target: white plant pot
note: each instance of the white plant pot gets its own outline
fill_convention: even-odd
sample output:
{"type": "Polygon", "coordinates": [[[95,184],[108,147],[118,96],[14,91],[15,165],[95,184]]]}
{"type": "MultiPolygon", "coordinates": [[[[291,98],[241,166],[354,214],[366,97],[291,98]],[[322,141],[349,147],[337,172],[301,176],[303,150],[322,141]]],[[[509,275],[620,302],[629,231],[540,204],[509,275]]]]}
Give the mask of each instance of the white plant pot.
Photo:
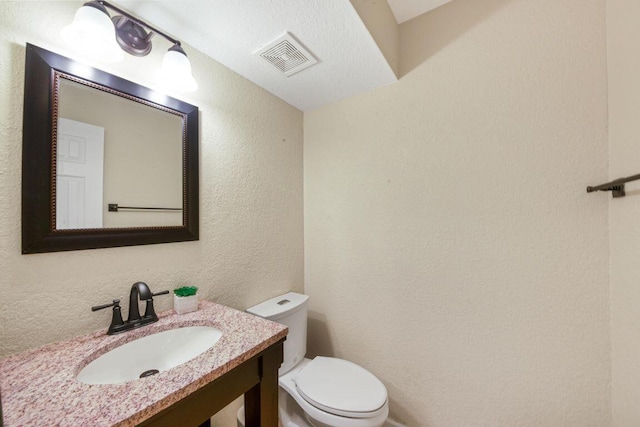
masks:
{"type": "Polygon", "coordinates": [[[180,297],[174,294],[174,308],[177,314],[183,314],[191,312],[197,311],[198,307],[198,303],[197,294],[192,296],[180,297]]]}

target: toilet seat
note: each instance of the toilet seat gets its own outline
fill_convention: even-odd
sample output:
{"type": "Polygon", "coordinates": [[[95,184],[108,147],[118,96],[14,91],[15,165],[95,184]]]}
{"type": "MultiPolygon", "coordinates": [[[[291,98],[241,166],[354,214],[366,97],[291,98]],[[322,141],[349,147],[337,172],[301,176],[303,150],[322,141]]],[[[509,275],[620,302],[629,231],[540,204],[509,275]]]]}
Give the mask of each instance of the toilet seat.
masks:
{"type": "Polygon", "coordinates": [[[387,392],[381,381],[367,370],[347,360],[327,357],[316,357],[302,369],[298,373],[295,381],[297,390],[301,397],[310,404],[323,411],[340,416],[354,418],[369,418],[375,416],[386,408],[387,392]]]}

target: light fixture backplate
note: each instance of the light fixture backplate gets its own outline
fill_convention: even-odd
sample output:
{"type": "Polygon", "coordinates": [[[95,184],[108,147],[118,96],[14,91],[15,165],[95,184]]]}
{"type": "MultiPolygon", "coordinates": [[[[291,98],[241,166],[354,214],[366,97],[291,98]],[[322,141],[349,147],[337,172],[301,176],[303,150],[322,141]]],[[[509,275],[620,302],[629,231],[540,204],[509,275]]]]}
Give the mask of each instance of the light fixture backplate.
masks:
{"type": "Polygon", "coordinates": [[[112,18],[112,22],[114,23],[116,34],[116,40],[123,50],[132,55],[140,57],[145,56],[152,50],[152,43],[150,39],[153,33],[149,33],[140,25],[124,16],[119,15],[112,18]]]}

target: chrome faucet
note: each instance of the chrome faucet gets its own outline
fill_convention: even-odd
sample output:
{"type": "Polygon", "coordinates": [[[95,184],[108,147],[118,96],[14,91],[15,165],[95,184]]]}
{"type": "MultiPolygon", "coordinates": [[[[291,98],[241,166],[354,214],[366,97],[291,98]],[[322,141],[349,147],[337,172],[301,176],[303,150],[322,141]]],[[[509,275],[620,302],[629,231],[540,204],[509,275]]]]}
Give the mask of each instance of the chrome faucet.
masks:
{"type": "Polygon", "coordinates": [[[101,305],[92,307],[92,311],[100,310],[109,307],[113,307],[113,316],[107,334],[112,335],[120,333],[159,321],[153,305],[153,296],[168,294],[168,290],[163,291],[156,293],[152,293],[148,286],[143,282],[137,282],[132,285],[130,293],[129,315],[127,321],[122,321],[121,310],[119,304],[120,300],[114,300],[109,304],[101,305]],[[145,314],[141,317],[139,312],[138,301],[140,300],[146,301],[145,314]]]}

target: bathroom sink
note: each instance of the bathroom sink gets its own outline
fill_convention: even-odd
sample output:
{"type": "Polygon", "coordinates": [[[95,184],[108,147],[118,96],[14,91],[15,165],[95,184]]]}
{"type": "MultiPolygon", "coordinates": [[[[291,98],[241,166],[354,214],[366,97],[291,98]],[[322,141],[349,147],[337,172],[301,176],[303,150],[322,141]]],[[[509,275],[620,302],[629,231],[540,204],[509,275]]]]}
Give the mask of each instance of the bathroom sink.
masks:
{"type": "Polygon", "coordinates": [[[117,384],[131,381],[148,376],[173,368],[194,358],[211,348],[222,337],[222,332],[216,328],[204,326],[193,326],[173,329],[146,336],[122,345],[98,357],[81,370],[76,377],[79,382],[90,384],[117,384]]]}

